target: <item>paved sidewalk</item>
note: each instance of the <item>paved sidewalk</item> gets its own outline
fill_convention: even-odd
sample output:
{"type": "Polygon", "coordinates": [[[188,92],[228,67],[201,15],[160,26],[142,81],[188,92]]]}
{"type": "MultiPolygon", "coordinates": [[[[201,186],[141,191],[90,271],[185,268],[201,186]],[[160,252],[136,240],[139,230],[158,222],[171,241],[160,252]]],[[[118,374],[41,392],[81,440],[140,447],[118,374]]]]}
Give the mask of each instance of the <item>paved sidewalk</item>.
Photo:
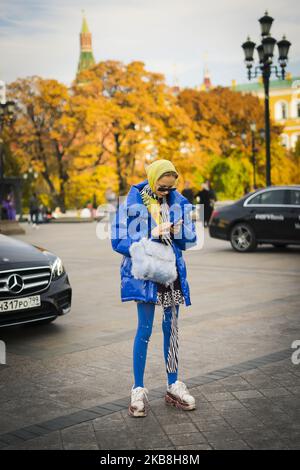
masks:
{"type": "Polygon", "coordinates": [[[0,330],[0,338],[7,345],[7,365],[0,367],[0,448],[31,448],[93,449],[130,448],[222,448],[299,447],[299,411],[300,367],[291,363],[292,343],[300,338],[300,323],[299,319],[300,247],[276,248],[262,245],[255,253],[240,254],[233,251],[228,242],[210,239],[206,228],[203,249],[184,253],[192,297],[192,307],[181,308],[179,322],[179,379],[187,383],[198,400],[197,410],[187,413],[167,407],[164,403],[166,377],[163,353],[162,308],[156,309],[152,335],[148,350],[145,384],[149,391],[151,411],[147,418],[137,420],[126,416],[132,382],[132,349],[137,320],[134,302],[121,303],[119,273],[121,257],[112,251],[108,240],[99,240],[96,236],[96,223],[83,224],[50,224],[35,230],[26,226],[27,234],[16,238],[50,249],[64,260],[73,289],[73,303],[71,313],[59,319],[52,325],[21,327],[0,330]]]}
{"type": "Polygon", "coordinates": [[[0,436],[0,446],[3,450],[8,449],[73,449],[104,450],[121,449],[165,450],[258,449],[300,449],[300,367],[292,364],[289,350],[282,351],[196,377],[188,382],[192,394],[196,397],[197,410],[186,412],[164,405],[164,388],[151,390],[149,395],[150,409],[148,417],[137,419],[127,415],[128,397],[71,415],[64,416],[0,436]]]}

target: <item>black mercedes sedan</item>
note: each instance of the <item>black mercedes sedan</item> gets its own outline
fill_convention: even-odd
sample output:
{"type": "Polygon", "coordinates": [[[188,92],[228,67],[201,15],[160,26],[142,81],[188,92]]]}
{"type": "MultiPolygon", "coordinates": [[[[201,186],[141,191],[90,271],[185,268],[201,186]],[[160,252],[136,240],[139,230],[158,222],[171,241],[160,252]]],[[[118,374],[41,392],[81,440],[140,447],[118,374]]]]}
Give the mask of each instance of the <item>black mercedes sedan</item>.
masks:
{"type": "Polygon", "coordinates": [[[277,247],[284,247],[290,244],[300,244],[300,186],[271,186],[266,188],[257,190],[255,192],[249,193],[233,204],[219,208],[213,211],[209,223],[209,233],[211,237],[230,241],[233,248],[239,252],[247,252],[252,251],[256,248],[258,244],[271,244],[277,247]]]}
{"type": "Polygon", "coordinates": [[[4,327],[22,324],[41,324],[53,322],[58,316],[67,314],[71,308],[72,289],[67,274],[60,258],[43,248],[26,243],[4,235],[0,235],[0,327],[4,327]]]}

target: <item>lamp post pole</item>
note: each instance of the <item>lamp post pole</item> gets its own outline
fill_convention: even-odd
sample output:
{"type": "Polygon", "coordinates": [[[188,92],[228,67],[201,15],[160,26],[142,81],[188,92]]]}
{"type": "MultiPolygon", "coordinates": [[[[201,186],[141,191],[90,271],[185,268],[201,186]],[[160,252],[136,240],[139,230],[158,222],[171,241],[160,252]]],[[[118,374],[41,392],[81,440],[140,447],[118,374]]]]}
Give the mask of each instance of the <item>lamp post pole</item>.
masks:
{"type": "Polygon", "coordinates": [[[256,123],[254,122],[250,124],[251,134],[252,155],[253,173],[253,188],[256,189],[256,155],[257,151],[255,137],[256,127],[256,123]]]}
{"type": "Polygon", "coordinates": [[[255,66],[254,71],[250,70],[252,69],[254,60],[253,55],[256,44],[248,37],[246,42],[242,44],[245,55],[245,61],[248,72],[248,79],[255,78],[260,74],[263,79],[264,91],[265,97],[264,101],[265,107],[265,138],[266,160],[266,186],[270,186],[272,184],[271,177],[271,156],[270,119],[269,96],[269,92],[270,78],[273,71],[275,76],[283,80],[285,79],[285,68],[287,64],[288,57],[288,53],[291,43],[283,36],[282,40],[278,41],[271,37],[270,32],[271,26],[273,22],[273,18],[268,15],[268,11],[265,14],[259,21],[261,26],[261,33],[262,39],[261,44],[256,47],[258,54],[259,62],[259,66],[255,66]],[[273,50],[277,42],[279,56],[278,57],[278,61],[281,68],[281,72],[276,65],[273,65],[273,50]]]}
{"type": "Polygon", "coordinates": [[[270,117],[269,94],[269,88],[270,78],[271,72],[270,67],[267,63],[263,69],[263,75],[264,93],[265,97],[264,98],[265,120],[265,138],[266,160],[266,185],[269,186],[271,185],[271,150],[270,145],[271,147],[270,128],[270,117]]]}

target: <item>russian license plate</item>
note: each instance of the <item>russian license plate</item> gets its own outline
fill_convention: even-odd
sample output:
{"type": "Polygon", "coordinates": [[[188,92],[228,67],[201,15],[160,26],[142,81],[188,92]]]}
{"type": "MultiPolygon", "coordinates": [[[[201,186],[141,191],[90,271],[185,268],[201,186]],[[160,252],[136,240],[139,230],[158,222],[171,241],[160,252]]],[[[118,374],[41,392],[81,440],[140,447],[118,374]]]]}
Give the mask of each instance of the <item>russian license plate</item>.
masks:
{"type": "Polygon", "coordinates": [[[17,310],[28,309],[40,306],[41,302],[40,295],[34,295],[36,296],[22,297],[24,298],[12,299],[4,300],[0,301],[0,314],[3,312],[13,311],[17,310]]]}

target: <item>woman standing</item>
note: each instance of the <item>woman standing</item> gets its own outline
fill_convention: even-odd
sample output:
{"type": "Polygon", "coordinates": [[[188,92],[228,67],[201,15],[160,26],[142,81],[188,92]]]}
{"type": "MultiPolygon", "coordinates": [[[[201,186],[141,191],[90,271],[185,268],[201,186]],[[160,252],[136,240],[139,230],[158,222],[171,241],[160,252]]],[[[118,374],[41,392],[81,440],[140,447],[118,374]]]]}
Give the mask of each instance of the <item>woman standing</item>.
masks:
{"type": "Polygon", "coordinates": [[[195,409],[195,400],[189,392],[185,384],[178,380],[178,327],[177,323],[180,304],[191,305],[188,283],[186,277],[186,269],[182,251],[196,244],[196,234],[194,224],[189,216],[193,206],[176,189],[175,185],[179,175],[173,164],[167,160],[158,160],[148,166],[146,170],[148,179],[131,187],[125,202],[119,208],[112,225],[112,248],[123,255],[121,267],[121,295],[122,301],[135,300],[137,305],[138,325],[133,347],[133,361],[134,383],[131,392],[131,402],[129,408],[129,415],[136,417],[147,416],[148,389],[144,387],[144,375],[148,345],[151,336],[155,309],[155,305],[161,305],[163,309],[162,327],[164,340],[164,353],[167,375],[167,388],[165,398],[166,403],[185,410],[195,409]],[[156,242],[171,246],[175,255],[177,276],[176,280],[167,287],[163,284],[149,280],[137,279],[132,275],[132,263],[131,252],[132,244],[143,238],[151,239],[156,242]],[[132,227],[139,227],[139,231],[132,232],[132,227]],[[180,214],[178,218],[178,207],[180,214]]]}

